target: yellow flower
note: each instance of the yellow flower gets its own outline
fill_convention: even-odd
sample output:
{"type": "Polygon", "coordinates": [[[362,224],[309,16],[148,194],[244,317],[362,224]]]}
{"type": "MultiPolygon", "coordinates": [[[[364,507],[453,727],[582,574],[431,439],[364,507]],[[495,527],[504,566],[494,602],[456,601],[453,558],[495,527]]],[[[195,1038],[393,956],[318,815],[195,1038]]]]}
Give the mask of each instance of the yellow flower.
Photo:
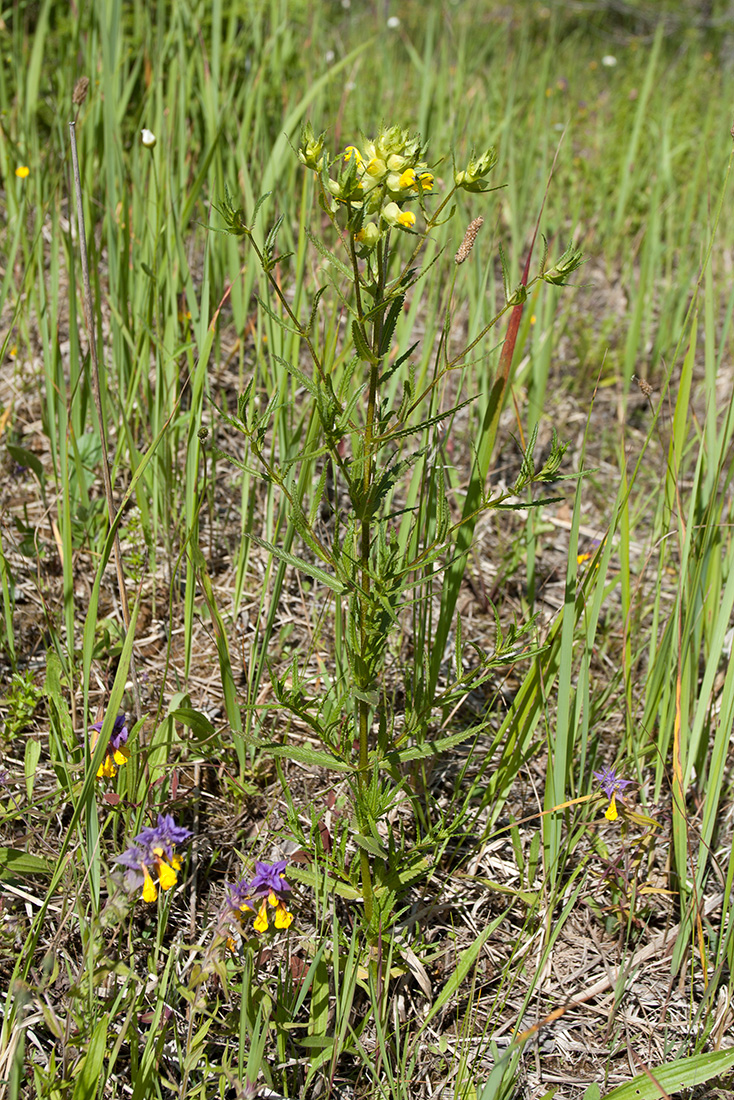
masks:
{"type": "Polygon", "coordinates": [[[405,190],[414,187],[416,183],[416,171],[412,168],[407,168],[401,175],[399,179],[399,190],[405,190]]]}
{"type": "Polygon", "coordinates": [[[366,172],[372,177],[379,180],[387,173],[387,167],[384,161],[376,157],[372,157],[366,166],[366,172]]]}
{"type": "Polygon", "coordinates": [[[257,917],[253,925],[254,930],[259,933],[266,931],[268,927],[267,910],[267,904],[266,900],[263,900],[257,917]]]}
{"type": "Polygon", "coordinates": [[[613,793],[610,800],[607,810],[605,812],[605,818],[611,822],[615,821],[619,817],[616,805],[616,793],[613,793]]]}
{"type": "Polygon", "coordinates": [[[360,151],[354,146],[346,146],[343,156],[345,161],[349,160],[353,157],[358,164],[362,163],[362,157],[360,151]]]}
{"type": "Polygon", "coordinates": [[[428,191],[432,190],[434,182],[434,177],[432,173],[428,172],[423,172],[418,177],[418,181],[422,190],[424,191],[428,191]]]}
{"type": "Polygon", "coordinates": [[[409,211],[402,211],[395,201],[386,205],[382,211],[382,215],[383,219],[393,226],[398,226],[404,228],[409,228],[415,225],[416,219],[414,214],[409,211]]]}
{"type": "Polygon", "coordinates": [[[160,888],[165,891],[174,886],[177,880],[177,873],[181,866],[181,858],[178,856],[174,856],[170,864],[166,860],[162,858],[162,849],[158,851],[159,857],[157,868],[160,888]]]}
{"type": "Polygon", "coordinates": [[[19,165],[15,170],[15,174],[18,178],[22,179],[26,179],[30,174],[30,170],[28,166],[24,165],[19,165]]]}
{"type": "Polygon", "coordinates": [[[279,929],[287,929],[293,921],[293,914],[289,912],[283,902],[279,902],[277,906],[274,922],[275,927],[279,929]]]}
{"type": "Polygon", "coordinates": [[[143,871],[144,874],[143,900],[147,902],[152,902],[156,900],[157,896],[157,889],[155,884],[146,867],[143,871]]]}

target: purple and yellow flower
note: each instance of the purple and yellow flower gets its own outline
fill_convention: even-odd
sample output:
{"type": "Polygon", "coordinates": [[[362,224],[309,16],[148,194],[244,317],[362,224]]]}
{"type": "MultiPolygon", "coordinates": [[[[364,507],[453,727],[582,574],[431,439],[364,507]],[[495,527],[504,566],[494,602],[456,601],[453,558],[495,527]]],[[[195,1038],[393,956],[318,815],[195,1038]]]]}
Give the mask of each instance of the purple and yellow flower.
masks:
{"type": "Polygon", "coordinates": [[[610,821],[614,821],[619,817],[616,803],[617,796],[623,801],[622,794],[626,786],[630,785],[632,781],[621,778],[612,767],[605,767],[600,771],[593,773],[605,797],[609,799],[609,804],[604,816],[610,821]]]}
{"type": "Polygon", "coordinates": [[[116,861],[126,868],[125,879],[126,886],[132,891],[142,888],[142,899],[149,903],[156,900],[158,887],[165,892],[176,884],[178,872],[182,865],[182,857],[174,853],[174,847],[186,842],[193,834],[185,827],[176,825],[172,816],[159,814],[157,825],[144,828],[132,841],[126,850],[116,861]]]}
{"type": "MultiPolygon", "coordinates": [[[[130,751],[126,747],[129,732],[126,723],[126,717],[124,713],[119,713],[115,719],[112,731],[105,752],[105,756],[97,771],[97,778],[113,778],[116,773],[116,767],[124,765],[130,757],[130,751]]],[[[91,750],[93,754],[103,726],[104,718],[90,725],[91,734],[91,750]]]]}
{"type": "Polygon", "coordinates": [[[268,907],[275,909],[273,924],[276,929],[287,929],[293,921],[293,914],[287,909],[286,896],[292,888],[283,876],[287,861],[283,860],[271,864],[256,860],[254,877],[249,881],[245,878],[234,884],[227,884],[227,902],[228,916],[234,916],[241,925],[244,915],[255,914],[253,926],[256,933],[261,934],[268,930],[268,907]]]}

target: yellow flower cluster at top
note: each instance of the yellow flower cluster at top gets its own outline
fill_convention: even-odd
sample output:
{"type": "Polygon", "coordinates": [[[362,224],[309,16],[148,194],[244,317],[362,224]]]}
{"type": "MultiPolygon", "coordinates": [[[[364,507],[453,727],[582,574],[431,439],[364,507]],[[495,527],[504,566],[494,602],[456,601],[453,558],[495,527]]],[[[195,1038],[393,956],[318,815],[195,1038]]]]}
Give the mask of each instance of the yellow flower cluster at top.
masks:
{"type": "MultiPolygon", "coordinates": [[[[329,166],[329,173],[324,176],[325,187],[336,203],[346,206],[350,213],[350,228],[363,253],[371,251],[387,228],[392,227],[410,231],[416,223],[416,214],[405,205],[416,200],[420,204],[424,195],[432,191],[435,179],[423,157],[424,148],[419,138],[399,127],[394,126],[382,130],[374,140],[365,140],[360,147],[349,145],[329,166]]],[[[324,169],[323,134],[317,139],[310,126],[305,126],[298,157],[310,169],[321,173],[324,169]]]]}

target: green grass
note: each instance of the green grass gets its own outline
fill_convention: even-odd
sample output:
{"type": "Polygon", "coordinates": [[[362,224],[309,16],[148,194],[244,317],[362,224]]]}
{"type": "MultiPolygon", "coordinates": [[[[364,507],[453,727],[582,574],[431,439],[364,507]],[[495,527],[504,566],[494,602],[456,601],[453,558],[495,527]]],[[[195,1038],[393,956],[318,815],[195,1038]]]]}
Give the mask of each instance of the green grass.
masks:
{"type": "MultiPolygon", "coordinates": [[[[85,5],[72,15],[49,1],[6,8],[0,24],[0,225],[0,880],[2,884],[0,1098],[323,1096],[489,1100],[524,1095],[659,1096],[648,1070],[673,1094],[731,1074],[726,992],[734,954],[731,931],[732,513],[730,120],[729,16],[675,3],[566,13],[563,5],[403,4],[392,28],[381,6],[272,2],[85,5]],[[327,255],[348,261],[296,150],[307,119],[333,155],[392,123],[422,133],[436,181],[433,210],[473,151],[497,147],[491,194],[456,193],[456,211],[427,240],[380,369],[416,347],[394,375],[355,362],[349,282],[327,255]],[[227,942],[224,886],[277,859],[288,859],[290,927],[227,942]],[[149,902],[126,888],[116,858],[161,812],[191,832],[175,887],[149,902]],[[84,305],[67,125],[75,117],[115,522],[108,522],[84,305]],[[472,345],[506,303],[501,253],[511,294],[525,269],[537,223],[553,264],[572,240],[586,257],[569,288],[534,282],[502,356],[507,318],[472,345]],[[371,448],[377,475],[396,464],[381,510],[355,522],[360,449],[371,448]],[[370,443],[369,378],[387,409],[408,408],[409,364],[416,401],[408,433],[370,443]],[[111,778],[96,778],[116,712],[126,711],[131,759],[111,778]],[[592,773],[612,764],[631,784],[614,822],[592,773]],[[119,533],[132,624],[125,627],[113,563],[119,533]],[[555,430],[566,449],[558,473],[538,482],[555,430]],[[468,222],[485,219],[467,262],[452,261],[468,222]],[[227,195],[252,231],[252,244],[227,232],[227,195]],[[281,216],[271,272],[257,262],[281,216]],[[91,80],[85,103],[71,104],[78,77],[91,80]]],[[[390,301],[363,330],[377,342],[390,301]]],[[[544,250],[538,236],[529,270],[535,276],[544,250]]],[[[413,239],[394,231],[405,263],[413,239]]]]}

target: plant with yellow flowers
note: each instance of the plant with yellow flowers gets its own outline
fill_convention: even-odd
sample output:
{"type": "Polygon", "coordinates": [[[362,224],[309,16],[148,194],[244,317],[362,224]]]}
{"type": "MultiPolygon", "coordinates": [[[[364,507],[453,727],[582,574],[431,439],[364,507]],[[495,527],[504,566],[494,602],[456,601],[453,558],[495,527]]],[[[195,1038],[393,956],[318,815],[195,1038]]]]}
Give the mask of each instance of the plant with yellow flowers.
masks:
{"type": "MultiPolygon", "coordinates": [[[[303,553],[257,539],[277,560],[295,566],[334,595],[337,664],[340,671],[325,693],[308,691],[307,676],[294,661],[286,678],[272,677],[277,702],[306,724],[321,744],[319,752],[306,746],[271,745],[272,751],[348,775],[353,796],[352,836],[360,855],[351,863],[370,929],[385,928],[401,888],[424,868],[421,844],[414,845],[409,861],[398,866],[384,840],[384,818],[402,796],[422,800],[406,777],[407,768],[470,735],[466,732],[429,742],[429,728],[437,713],[445,713],[518,649],[523,630],[499,633],[495,653],[479,653],[469,672],[463,669],[458,632],[456,674],[440,687],[422,647],[416,643],[416,675],[400,714],[385,689],[383,672],[389,644],[408,608],[429,614],[434,578],[465,555],[477,515],[531,484],[555,477],[564,449],[556,445],[542,469],[534,465],[531,439],[520,476],[508,492],[491,495],[484,490],[485,475],[473,474],[473,483],[483,483],[470,515],[455,523],[437,455],[441,436],[465,401],[443,410],[439,398],[441,385],[509,310],[522,306],[528,287],[540,278],[562,284],[582,260],[573,247],[547,271],[544,257],[536,277],[511,290],[506,278],[506,302],[471,343],[449,356],[449,312],[432,377],[418,388],[411,360],[416,345],[400,348],[396,334],[408,295],[422,276],[418,260],[430,236],[453,215],[456,194],[481,195],[491,190],[488,179],[497,159],[491,148],[454,170],[452,184],[443,188],[422,140],[399,126],[384,127],[374,139],[365,138],[329,157],[324,136],[304,127],[297,156],[315,178],[320,207],[331,223],[337,245],[308,234],[335,277],[333,288],[349,320],[338,348],[319,338],[317,321],[325,285],[314,296],[308,318],[300,318],[279,277],[286,259],[276,248],[280,218],[260,244],[253,230],[264,196],[248,221],[227,195],[219,210],[230,233],[246,238],[260,261],[271,301],[259,300],[270,319],[297,336],[310,364],[273,358],[274,370],[287,370],[313,401],[312,425],[297,459],[281,460],[269,436],[276,398],[263,407],[250,383],[240,397],[237,416],[226,419],[244,435],[265,477],[279,488],[303,553]],[[339,509],[328,532],[316,520],[331,481],[350,505],[339,509]],[[314,501],[306,508],[302,486],[310,480],[293,472],[316,470],[322,464],[314,501]]],[[[474,246],[483,218],[473,218],[456,253],[452,279],[474,246]]],[[[443,609],[450,621],[456,598],[452,579],[443,609]]]]}

